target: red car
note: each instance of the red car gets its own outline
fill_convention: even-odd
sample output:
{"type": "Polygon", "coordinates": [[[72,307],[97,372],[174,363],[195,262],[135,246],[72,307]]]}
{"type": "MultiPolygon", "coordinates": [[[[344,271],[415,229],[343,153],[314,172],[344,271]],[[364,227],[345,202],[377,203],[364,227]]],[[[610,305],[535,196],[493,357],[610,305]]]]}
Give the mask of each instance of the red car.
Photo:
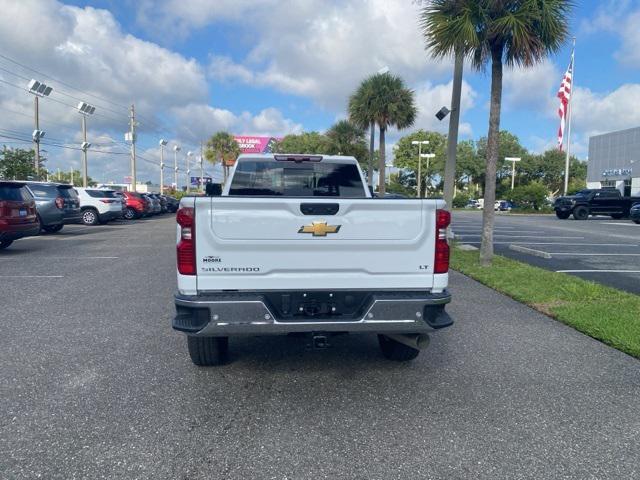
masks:
{"type": "Polygon", "coordinates": [[[7,248],[17,239],[25,237],[38,235],[40,231],[40,224],[37,217],[36,208],[36,204],[34,198],[26,187],[24,183],[11,181],[0,181],[0,250],[7,248]]]}
{"type": "Polygon", "coordinates": [[[123,194],[126,200],[126,208],[124,212],[124,218],[128,220],[136,219],[142,217],[150,212],[150,205],[148,201],[137,192],[132,192],[124,191],[123,194]]]}

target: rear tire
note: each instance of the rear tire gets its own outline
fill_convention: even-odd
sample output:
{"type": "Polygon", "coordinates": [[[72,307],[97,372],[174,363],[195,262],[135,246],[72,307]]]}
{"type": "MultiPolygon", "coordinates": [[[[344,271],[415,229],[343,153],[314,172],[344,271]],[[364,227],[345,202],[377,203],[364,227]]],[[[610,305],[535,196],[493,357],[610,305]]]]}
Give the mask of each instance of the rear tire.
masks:
{"type": "Polygon", "coordinates": [[[633,222],[637,224],[640,224],[640,220],[635,220],[634,218],[633,222]]]}
{"type": "Polygon", "coordinates": [[[573,216],[575,220],[587,220],[589,216],[589,212],[588,208],[583,206],[580,206],[575,208],[573,212],[573,216]]]}
{"type": "Polygon", "coordinates": [[[97,225],[99,222],[99,217],[98,213],[95,209],[91,208],[88,208],[82,212],[82,220],[84,224],[84,225],[91,226],[97,225]]]}
{"type": "Polygon", "coordinates": [[[228,355],[228,337],[201,337],[187,336],[188,348],[190,357],[193,363],[198,366],[216,366],[224,364],[228,355]]]}
{"type": "Polygon", "coordinates": [[[133,208],[129,207],[127,207],[123,215],[123,218],[126,220],[132,220],[136,218],[137,218],[137,214],[135,210],[133,208]]]}
{"type": "Polygon", "coordinates": [[[556,211],[556,215],[558,219],[560,219],[565,220],[569,218],[570,214],[570,212],[564,212],[556,211]]]}
{"type": "Polygon", "coordinates": [[[419,355],[420,351],[398,342],[384,335],[378,335],[379,346],[384,357],[390,360],[397,361],[409,361],[414,359],[419,355]]]}
{"type": "Polygon", "coordinates": [[[622,214],[612,214],[611,217],[613,219],[617,219],[615,220],[622,219],[624,215],[622,214]]]}
{"type": "Polygon", "coordinates": [[[13,240],[2,240],[4,241],[0,241],[0,250],[6,249],[8,247],[13,243],[13,240]]]}

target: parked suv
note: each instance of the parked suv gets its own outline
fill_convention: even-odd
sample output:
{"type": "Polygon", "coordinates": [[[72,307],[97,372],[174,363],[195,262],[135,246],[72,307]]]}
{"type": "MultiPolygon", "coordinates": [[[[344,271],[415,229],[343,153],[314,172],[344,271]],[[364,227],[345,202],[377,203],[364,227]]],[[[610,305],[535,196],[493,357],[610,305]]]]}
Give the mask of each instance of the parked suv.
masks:
{"type": "Polygon", "coordinates": [[[175,198],[170,196],[164,195],[164,196],[166,200],[167,208],[168,212],[175,213],[176,213],[179,207],[179,202],[180,201],[175,198]]]}
{"type": "Polygon", "coordinates": [[[126,207],[124,215],[124,218],[128,220],[137,219],[148,213],[149,209],[149,202],[137,192],[132,192],[124,191],[123,194],[126,199],[126,207]]]}
{"type": "Polygon", "coordinates": [[[77,194],[71,185],[42,182],[25,182],[28,189],[35,198],[37,212],[42,229],[48,233],[52,233],[60,231],[65,224],[81,223],[81,215],[80,202],[77,194]]]}
{"type": "Polygon", "coordinates": [[[91,188],[76,188],[79,197],[82,214],[82,220],[85,225],[90,225],[103,224],[118,218],[122,215],[122,204],[121,199],[116,196],[114,190],[106,190],[91,188]]]}
{"type": "Polygon", "coordinates": [[[36,205],[34,198],[26,187],[23,182],[0,181],[0,250],[7,248],[16,240],[23,237],[38,235],[40,231],[40,225],[37,218],[36,205]]]}

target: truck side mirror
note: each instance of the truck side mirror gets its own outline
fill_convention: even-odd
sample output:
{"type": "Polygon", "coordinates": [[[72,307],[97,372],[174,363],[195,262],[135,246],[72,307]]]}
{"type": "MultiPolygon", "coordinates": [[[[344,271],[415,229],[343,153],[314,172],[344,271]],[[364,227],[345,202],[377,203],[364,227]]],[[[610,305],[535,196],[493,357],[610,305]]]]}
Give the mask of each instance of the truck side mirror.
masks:
{"type": "Polygon", "coordinates": [[[219,183],[207,183],[205,187],[205,191],[207,196],[221,196],[222,194],[222,185],[219,183]]]}

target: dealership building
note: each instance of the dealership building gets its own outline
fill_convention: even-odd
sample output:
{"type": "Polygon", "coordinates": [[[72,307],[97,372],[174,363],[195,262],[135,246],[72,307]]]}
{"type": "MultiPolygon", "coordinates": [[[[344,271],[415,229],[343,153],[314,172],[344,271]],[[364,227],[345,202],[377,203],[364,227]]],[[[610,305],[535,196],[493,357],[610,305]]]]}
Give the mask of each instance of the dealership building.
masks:
{"type": "Polygon", "coordinates": [[[615,187],[625,195],[640,195],[640,127],[589,137],[589,151],[587,177],[587,188],[615,187]]]}

